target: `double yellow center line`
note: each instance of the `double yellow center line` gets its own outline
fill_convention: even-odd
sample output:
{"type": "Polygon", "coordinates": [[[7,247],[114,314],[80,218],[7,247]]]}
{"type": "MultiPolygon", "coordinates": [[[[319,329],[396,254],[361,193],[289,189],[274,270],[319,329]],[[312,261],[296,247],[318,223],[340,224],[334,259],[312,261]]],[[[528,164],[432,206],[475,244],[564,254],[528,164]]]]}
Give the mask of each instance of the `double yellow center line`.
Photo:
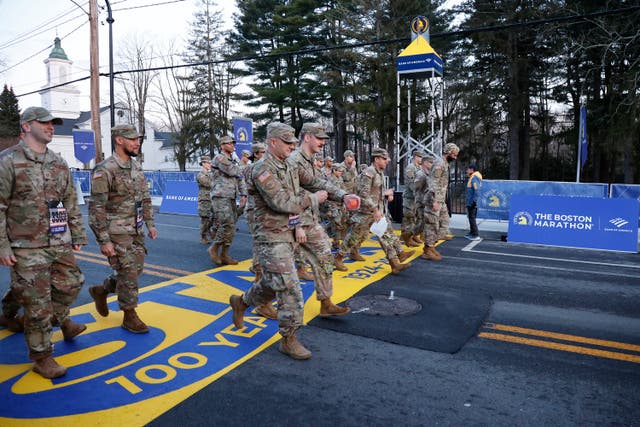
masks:
{"type": "Polygon", "coordinates": [[[640,363],[640,345],[631,344],[564,334],[492,323],[485,323],[482,327],[482,331],[478,333],[478,337],[556,350],[636,363],[640,363]],[[620,352],[590,347],[594,346],[611,349],[628,351],[620,352]],[[583,345],[568,344],[565,342],[583,344],[583,345]],[[489,331],[500,331],[498,332],[487,332],[489,331]],[[541,339],[530,337],[540,337],[541,339]]]}
{"type": "MultiPolygon", "coordinates": [[[[167,279],[173,279],[193,274],[193,272],[158,265],[145,263],[143,273],[150,275],[167,279]]],[[[76,259],[98,264],[109,266],[109,263],[104,255],[81,250],[82,251],[75,252],[76,259]]]]}

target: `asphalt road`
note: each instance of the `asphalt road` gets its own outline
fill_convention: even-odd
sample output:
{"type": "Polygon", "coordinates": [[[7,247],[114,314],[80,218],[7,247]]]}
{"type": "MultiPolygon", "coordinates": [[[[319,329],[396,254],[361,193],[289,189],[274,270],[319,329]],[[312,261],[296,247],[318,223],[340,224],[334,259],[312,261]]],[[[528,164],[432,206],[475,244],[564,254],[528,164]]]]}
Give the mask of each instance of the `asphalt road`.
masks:
{"type": "MultiPolygon", "coordinates": [[[[640,425],[640,265],[638,255],[513,244],[490,238],[471,243],[460,236],[439,246],[444,259],[437,263],[418,259],[400,276],[387,276],[366,290],[394,288],[397,296],[411,298],[423,292],[455,292],[462,295],[482,294],[491,297],[491,306],[482,325],[456,354],[449,354],[331,330],[312,324],[301,330],[300,339],[313,353],[311,361],[295,361],[279,353],[275,344],[154,420],[151,426],[270,425],[352,426],[425,425],[570,425],[640,425]]],[[[147,264],[158,274],[144,274],[139,281],[142,287],[166,280],[159,275],[175,276],[214,268],[206,252],[206,246],[199,243],[198,217],[158,214],[156,220],[160,235],[156,241],[149,241],[147,264]]],[[[87,288],[102,281],[109,269],[98,261],[98,249],[90,233],[90,243],[78,256],[87,280],[76,305],[91,302],[87,288]]],[[[251,240],[242,220],[230,255],[244,260],[251,256],[251,240]]],[[[8,269],[3,268],[0,292],[7,289],[8,269]]],[[[375,328],[376,318],[371,316],[371,327],[375,328]]]]}

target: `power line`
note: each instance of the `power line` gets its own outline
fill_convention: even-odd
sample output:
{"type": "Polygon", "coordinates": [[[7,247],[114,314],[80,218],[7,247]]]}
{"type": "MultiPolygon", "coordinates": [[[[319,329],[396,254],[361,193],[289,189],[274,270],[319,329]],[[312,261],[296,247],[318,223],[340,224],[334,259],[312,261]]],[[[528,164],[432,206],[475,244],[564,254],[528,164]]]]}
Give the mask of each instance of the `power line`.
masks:
{"type": "MultiPolygon", "coordinates": [[[[112,74],[115,75],[138,72],[162,71],[164,70],[225,63],[261,59],[271,59],[297,55],[306,55],[336,50],[353,49],[363,47],[398,43],[411,41],[409,37],[400,38],[331,46],[327,46],[287,52],[244,56],[218,60],[158,67],[154,67],[132,70],[117,71],[112,74]]],[[[430,38],[435,38],[467,36],[471,34],[492,31],[499,31],[523,27],[528,27],[554,23],[579,21],[616,14],[634,12],[640,10],[640,6],[633,6],[627,8],[584,14],[542,19],[538,20],[491,26],[457,30],[433,34],[430,38]]],[[[86,77],[74,81],[18,95],[15,97],[27,96],[41,91],[66,85],[90,78],[86,77]]],[[[109,76],[109,73],[100,73],[100,76],[109,76]]]]}
{"type": "Polygon", "coordinates": [[[156,3],[144,5],[127,7],[125,8],[113,9],[114,13],[116,11],[120,11],[136,9],[143,8],[158,6],[169,4],[183,2],[187,0],[171,0],[169,1],[162,2],[160,3],[156,3]]]}

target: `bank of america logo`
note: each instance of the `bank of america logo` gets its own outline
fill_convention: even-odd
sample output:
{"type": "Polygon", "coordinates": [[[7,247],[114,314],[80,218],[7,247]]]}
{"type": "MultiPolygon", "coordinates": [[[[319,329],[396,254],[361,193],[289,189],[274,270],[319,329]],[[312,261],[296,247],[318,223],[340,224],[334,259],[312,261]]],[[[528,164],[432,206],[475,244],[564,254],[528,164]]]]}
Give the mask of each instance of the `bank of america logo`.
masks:
{"type": "Polygon", "coordinates": [[[608,222],[610,223],[618,228],[620,228],[628,224],[628,221],[622,218],[619,217],[617,218],[612,219],[608,222]]]}

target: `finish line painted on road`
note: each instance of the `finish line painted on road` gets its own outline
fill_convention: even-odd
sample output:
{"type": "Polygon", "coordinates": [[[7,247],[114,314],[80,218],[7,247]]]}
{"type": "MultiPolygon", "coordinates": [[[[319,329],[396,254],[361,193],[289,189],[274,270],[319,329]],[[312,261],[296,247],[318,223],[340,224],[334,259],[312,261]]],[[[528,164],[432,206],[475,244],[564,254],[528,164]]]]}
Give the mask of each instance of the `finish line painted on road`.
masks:
{"type": "MultiPolygon", "coordinates": [[[[232,311],[228,304],[229,296],[246,291],[251,285],[254,276],[248,271],[252,260],[246,260],[236,266],[226,266],[141,288],[138,312],[150,328],[149,334],[135,335],[121,328],[122,312],[114,311],[105,319],[96,314],[93,303],[74,308],[71,313],[74,320],[86,324],[88,329],[71,342],[63,342],[60,330],[56,328],[53,336],[56,360],[69,370],[64,377],[48,380],[31,371],[32,363],[28,358],[23,335],[0,329],[0,422],[1,426],[30,426],[145,425],[279,340],[277,322],[247,313],[244,329],[239,330],[232,325],[232,311]]],[[[384,254],[376,242],[369,240],[360,250],[366,262],[355,263],[346,260],[347,272],[334,271],[334,303],[343,302],[365,287],[381,279],[391,272],[384,254]]],[[[304,322],[308,322],[319,314],[320,303],[316,300],[313,281],[302,282],[305,305],[304,322]]],[[[108,298],[110,310],[118,310],[116,296],[108,298]]]]}

